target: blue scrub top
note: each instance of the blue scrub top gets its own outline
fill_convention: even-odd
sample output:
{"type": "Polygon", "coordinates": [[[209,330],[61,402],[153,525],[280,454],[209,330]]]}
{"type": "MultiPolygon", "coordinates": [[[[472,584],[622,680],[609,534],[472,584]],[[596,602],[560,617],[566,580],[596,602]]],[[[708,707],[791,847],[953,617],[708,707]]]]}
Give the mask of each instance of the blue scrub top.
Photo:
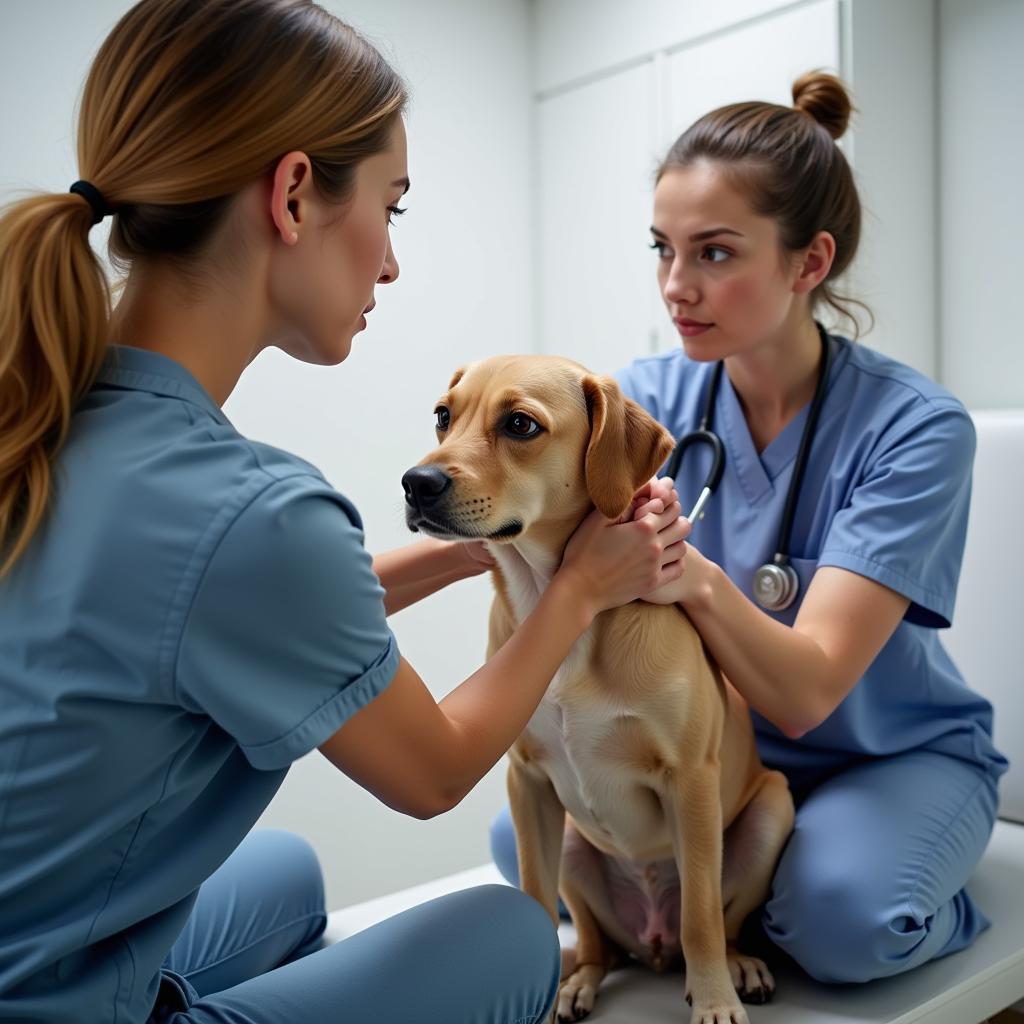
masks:
{"type": "MultiPolygon", "coordinates": [[[[965,759],[998,776],[1006,770],[1007,762],[991,743],[992,706],[969,688],[939,640],[937,630],[951,624],[966,532],[975,441],[973,424],[961,402],[922,374],[864,346],[832,336],[833,365],[796,508],[788,554],[800,580],[799,596],[787,610],[769,615],[791,625],[818,566],[836,566],[877,581],[911,599],[904,619],[854,689],[822,725],[794,741],[752,711],[760,754],[767,764],[784,770],[796,784],[806,784],[856,760],[923,748],[965,759]]],[[[805,407],[760,454],[756,450],[737,396],[726,372],[722,377],[711,424],[725,447],[725,469],[719,488],[692,529],[690,540],[701,553],[720,565],[740,590],[753,600],[751,585],[755,570],[774,556],[786,496],[809,407],[805,407]]],[[[697,428],[714,364],[690,361],[680,349],[638,360],[616,375],[622,389],[678,437],[697,428]]],[[[687,449],[676,482],[685,515],[701,491],[711,460],[707,445],[687,449]]]]}
{"type": "Polygon", "coordinates": [[[140,349],[114,347],[94,387],[75,410],[69,438],[56,463],[54,503],[43,525],[0,589],[0,1020],[142,1022],[155,1002],[162,962],[190,912],[198,887],[238,845],[278,789],[291,762],[320,745],[390,682],[399,659],[356,509],[312,466],[292,455],[242,438],[198,382],[176,361],[140,349]]]}

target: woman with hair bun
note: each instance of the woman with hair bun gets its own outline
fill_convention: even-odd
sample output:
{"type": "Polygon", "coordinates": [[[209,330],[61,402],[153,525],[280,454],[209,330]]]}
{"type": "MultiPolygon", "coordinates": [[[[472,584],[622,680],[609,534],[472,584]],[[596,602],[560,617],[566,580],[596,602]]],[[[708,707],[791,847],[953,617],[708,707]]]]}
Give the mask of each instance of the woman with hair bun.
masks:
{"type": "MultiPolygon", "coordinates": [[[[617,374],[621,387],[678,437],[696,430],[706,412],[724,447],[724,473],[706,512],[692,525],[681,577],[647,600],[681,604],[730,683],[750,706],[762,760],[787,775],[797,808],[795,829],[776,869],[771,896],[755,925],[814,977],[825,982],[861,982],[901,972],[968,946],[989,923],[964,889],[987,844],[997,812],[997,781],[1007,764],[992,742],[992,707],[968,686],[942,645],[938,630],[950,626],[965,537],[975,442],[972,421],[957,398],[918,372],[816,323],[822,305],[847,315],[850,303],[835,288],[857,251],[862,211],[849,165],[836,143],[847,127],[852,105],[844,84],[832,75],[814,71],[794,83],[792,108],[760,102],[727,105],[700,118],[675,142],[657,173],[652,231],[660,293],[681,337],[682,349],[640,359],[617,374]]],[[[711,459],[706,448],[688,447],[674,476],[678,492],[691,504],[704,486],[711,459]]],[[[516,878],[515,852],[507,809],[491,827],[494,858],[507,877],[516,878]]]]}
{"type": "Polygon", "coordinates": [[[431,902],[320,950],[326,918],[321,870],[309,845],[285,831],[249,831],[297,758],[316,750],[395,810],[426,819],[456,805],[515,741],[573,643],[600,611],[635,599],[679,576],[678,543],[688,531],[670,485],[643,487],[657,511],[636,522],[610,523],[595,513],[576,531],[550,589],[503,650],[438,703],[400,653],[385,616],[488,566],[483,544],[427,541],[370,559],[355,507],[306,461],[239,436],[220,409],[247,365],[271,345],[314,365],[343,362],[374,301],[374,289],[399,275],[388,231],[408,182],[403,83],[373,46],[310,0],[141,0],[114,27],[92,64],[80,109],[77,180],[66,194],[38,195],[7,206],[0,222],[0,1020],[52,1024],[407,1022],[538,1022],[556,996],[560,965],[557,935],[540,905],[508,886],[482,886],[431,902]],[[117,309],[87,233],[110,214],[110,252],[128,279],[117,309]]]}

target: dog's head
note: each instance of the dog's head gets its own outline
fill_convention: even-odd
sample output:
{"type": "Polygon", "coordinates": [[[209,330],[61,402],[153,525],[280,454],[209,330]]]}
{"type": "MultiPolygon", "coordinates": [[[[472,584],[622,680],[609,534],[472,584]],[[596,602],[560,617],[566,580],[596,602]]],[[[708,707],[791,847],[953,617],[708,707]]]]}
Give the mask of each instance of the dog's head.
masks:
{"type": "Polygon", "coordinates": [[[403,476],[408,526],[443,539],[480,539],[508,541],[545,527],[576,525],[593,504],[609,519],[623,514],[637,488],[651,477],[673,448],[673,437],[638,405],[625,397],[613,378],[593,375],[577,363],[551,356],[490,357],[458,370],[435,408],[438,447],[403,476]]]}

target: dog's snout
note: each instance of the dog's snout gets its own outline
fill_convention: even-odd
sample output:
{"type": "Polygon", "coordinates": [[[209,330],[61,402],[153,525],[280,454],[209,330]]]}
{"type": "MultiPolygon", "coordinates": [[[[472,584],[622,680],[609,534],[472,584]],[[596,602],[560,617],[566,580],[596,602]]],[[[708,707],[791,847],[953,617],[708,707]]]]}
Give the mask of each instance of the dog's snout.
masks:
{"type": "Polygon", "coordinates": [[[406,501],[409,505],[423,509],[428,508],[435,504],[451,484],[451,477],[440,467],[432,465],[414,467],[405,473],[402,478],[406,501]]]}

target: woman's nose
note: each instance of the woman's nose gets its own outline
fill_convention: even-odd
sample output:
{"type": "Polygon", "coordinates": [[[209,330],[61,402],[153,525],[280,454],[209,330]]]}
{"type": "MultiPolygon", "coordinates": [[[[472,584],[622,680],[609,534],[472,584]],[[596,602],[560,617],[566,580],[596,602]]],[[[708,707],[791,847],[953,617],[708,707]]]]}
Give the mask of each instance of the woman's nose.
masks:
{"type": "Polygon", "coordinates": [[[387,244],[387,248],[385,258],[380,275],[377,282],[383,284],[391,283],[396,280],[399,275],[399,266],[395,257],[391,241],[389,236],[387,244]]]}
{"type": "Polygon", "coordinates": [[[699,291],[683,260],[675,259],[671,266],[663,287],[663,295],[666,301],[674,303],[687,304],[695,304],[699,298],[699,291]]]}

